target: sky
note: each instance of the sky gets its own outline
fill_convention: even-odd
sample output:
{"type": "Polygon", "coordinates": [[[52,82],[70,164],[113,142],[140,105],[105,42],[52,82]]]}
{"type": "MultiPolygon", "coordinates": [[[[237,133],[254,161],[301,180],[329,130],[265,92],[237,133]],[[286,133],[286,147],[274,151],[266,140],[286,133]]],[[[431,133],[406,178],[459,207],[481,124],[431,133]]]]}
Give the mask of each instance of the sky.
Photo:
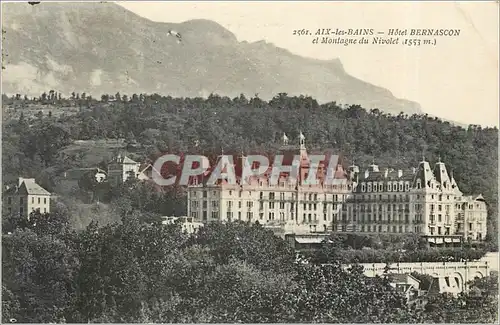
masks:
{"type": "Polygon", "coordinates": [[[229,30],[241,41],[253,42],[263,40],[302,56],[328,60],[336,58],[340,59],[348,74],[389,90],[394,96],[418,102],[426,113],[462,123],[499,127],[499,82],[498,71],[499,41],[498,3],[474,1],[464,2],[329,2],[284,2],[273,1],[259,2],[118,2],[125,8],[153,21],[177,23],[192,19],[209,19],[215,21],[229,30]],[[384,31],[391,29],[430,28],[461,29],[459,37],[436,37],[436,46],[410,47],[401,45],[380,45],[348,46],[325,44],[312,44],[309,38],[291,35],[294,29],[315,30],[319,28],[371,28],[384,31]]]}

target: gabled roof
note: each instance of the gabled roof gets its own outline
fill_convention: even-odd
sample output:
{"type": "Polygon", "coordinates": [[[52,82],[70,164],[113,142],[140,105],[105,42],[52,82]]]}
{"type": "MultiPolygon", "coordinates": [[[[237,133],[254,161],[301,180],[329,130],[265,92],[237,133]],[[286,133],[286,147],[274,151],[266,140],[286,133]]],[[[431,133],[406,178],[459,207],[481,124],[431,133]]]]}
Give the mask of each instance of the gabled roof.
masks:
{"type": "Polygon", "coordinates": [[[137,164],[139,163],[126,156],[122,156],[121,154],[117,156],[112,160],[112,162],[126,164],[137,164]]]}
{"type": "Polygon", "coordinates": [[[417,180],[420,180],[421,187],[423,188],[427,187],[431,187],[432,182],[435,182],[435,178],[430,166],[429,162],[428,162],[424,160],[420,162],[420,163],[417,170],[412,187],[417,187],[417,180]]]}
{"type": "Polygon", "coordinates": [[[126,164],[137,164],[137,162],[133,160],[126,156],[123,159],[123,163],[126,164]]]}
{"type": "Polygon", "coordinates": [[[392,274],[388,274],[388,278],[389,278],[391,282],[400,283],[408,283],[409,278],[410,279],[419,283],[421,282],[410,274],[406,274],[390,273],[392,274]]]}
{"type": "Polygon", "coordinates": [[[26,179],[24,180],[23,180],[20,186],[15,189],[15,192],[17,192],[17,194],[28,195],[45,195],[49,196],[52,194],[46,190],[39,185],[31,179],[26,179]]]}
{"type": "Polygon", "coordinates": [[[161,174],[152,164],[149,164],[145,165],[144,167],[144,165],[139,169],[139,173],[144,173],[149,170],[151,170],[151,173],[156,173],[157,175],[161,175],[161,174]]]}

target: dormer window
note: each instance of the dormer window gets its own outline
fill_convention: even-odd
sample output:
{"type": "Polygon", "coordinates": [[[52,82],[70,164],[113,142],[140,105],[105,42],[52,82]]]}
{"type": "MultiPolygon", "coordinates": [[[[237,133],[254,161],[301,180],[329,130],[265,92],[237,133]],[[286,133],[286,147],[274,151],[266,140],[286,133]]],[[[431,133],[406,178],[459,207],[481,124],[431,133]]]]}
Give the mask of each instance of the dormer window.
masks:
{"type": "Polygon", "coordinates": [[[361,190],[362,192],[366,192],[366,184],[364,183],[362,183],[361,190]]]}
{"type": "Polygon", "coordinates": [[[416,183],[417,189],[421,189],[421,180],[419,179],[417,179],[416,183]]]}
{"type": "Polygon", "coordinates": [[[392,184],[390,183],[388,183],[388,191],[391,192],[392,190],[392,184]]]}

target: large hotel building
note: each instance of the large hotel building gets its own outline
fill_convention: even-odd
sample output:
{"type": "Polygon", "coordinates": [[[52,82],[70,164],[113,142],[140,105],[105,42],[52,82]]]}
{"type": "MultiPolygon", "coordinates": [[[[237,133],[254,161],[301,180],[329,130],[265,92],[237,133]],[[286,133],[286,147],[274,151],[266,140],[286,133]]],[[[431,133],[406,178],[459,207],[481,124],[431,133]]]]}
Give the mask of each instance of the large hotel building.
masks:
{"type": "Polygon", "coordinates": [[[300,155],[300,162],[297,181],[290,178],[280,178],[277,184],[269,184],[271,166],[266,174],[259,177],[252,177],[245,185],[240,182],[231,184],[223,180],[218,181],[215,185],[207,185],[200,179],[188,187],[188,216],[203,223],[216,221],[229,222],[237,220],[256,222],[268,227],[279,228],[286,234],[306,234],[336,232],[347,233],[351,232],[366,233],[416,233],[427,237],[429,241],[437,244],[459,242],[464,239],[483,240],[486,234],[486,221],[487,213],[486,204],[482,196],[465,196],[459,189],[456,181],[443,162],[439,161],[433,166],[423,158],[417,167],[406,171],[387,169],[381,170],[374,163],[363,171],[357,166],[351,166],[345,171],[339,163],[331,173],[337,181],[332,184],[324,182],[328,169],[322,164],[316,165],[319,185],[309,185],[306,181],[311,163],[305,147],[305,138],[301,133],[297,145],[288,145],[288,138],[284,135],[281,153],[285,158],[300,155]]]}

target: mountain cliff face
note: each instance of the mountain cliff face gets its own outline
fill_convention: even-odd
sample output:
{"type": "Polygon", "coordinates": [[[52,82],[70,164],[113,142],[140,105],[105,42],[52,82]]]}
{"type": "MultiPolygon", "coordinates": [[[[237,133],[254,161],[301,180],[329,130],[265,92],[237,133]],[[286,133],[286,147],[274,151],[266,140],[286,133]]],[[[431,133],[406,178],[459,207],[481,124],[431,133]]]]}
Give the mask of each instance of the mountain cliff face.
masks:
{"type": "Polygon", "coordinates": [[[309,95],[321,102],[328,101],[361,105],[367,108],[378,108],[387,112],[398,113],[402,111],[409,114],[422,112],[417,103],[395,98],[388,90],[366,83],[347,74],[339,60],[324,61],[301,57],[262,41],[253,43],[239,42],[232,33],[213,21],[203,20],[193,20],[178,24],[152,22],[111,3],[43,3],[33,6],[23,3],[2,4],[4,39],[4,53],[3,88],[5,93],[24,93],[36,95],[51,89],[68,94],[74,91],[90,93],[97,97],[104,93],[157,93],[174,96],[207,96],[212,93],[233,97],[242,93],[248,96],[259,94],[260,98],[267,99],[281,92],[293,95],[309,95]],[[182,40],[168,32],[173,30],[180,33],[182,40]]]}

